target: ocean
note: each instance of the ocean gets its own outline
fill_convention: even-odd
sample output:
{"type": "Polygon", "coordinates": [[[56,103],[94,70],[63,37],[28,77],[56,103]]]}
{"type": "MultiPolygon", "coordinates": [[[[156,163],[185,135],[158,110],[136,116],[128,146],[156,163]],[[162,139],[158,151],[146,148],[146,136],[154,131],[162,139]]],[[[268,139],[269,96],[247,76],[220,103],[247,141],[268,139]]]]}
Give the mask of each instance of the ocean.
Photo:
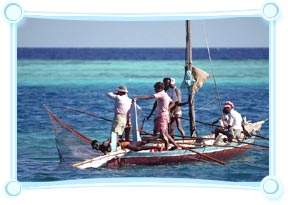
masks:
{"type": "MultiPolygon", "coordinates": [[[[66,163],[60,163],[50,119],[42,104],[71,107],[111,119],[113,115],[113,102],[106,96],[107,92],[113,91],[120,85],[127,85],[129,92],[129,97],[151,94],[154,92],[153,86],[155,82],[160,81],[165,77],[172,77],[176,79],[176,86],[180,87],[184,75],[185,53],[185,48],[127,48],[123,49],[117,48],[100,49],[74,48],[18,48],[17,75],[17,180],[21,182],[42,182],[96,178],[137,177],[202,179],[241,182],[260,182],[264,177],[269,175],[269,154],[268,150],[249,149],[245,154],[228,161],[225,166],[211,162],[183,163],[170,165],[148,166],[132,166],[115,169],[104,168],[81,170],[74,168],[66,163]]],[[[210,123],[220,116],[218,103],[216,97],[216,88],[219,93],[221,105],[228,99],[235,104],[235,109],[252,122],[269,118],[269,48],[218,48],[211,49],[212,62],[209,61],[207,50],[202,48],[195,48],[193,52],[193,64],[214,76],[208,79],[195,97],[196,120],[210,123]]],[[[82,115],[71,122],[78,130],[90,138],[102,141],[108,138],[111,122],[82,115]]],[[[149,114],[154,100],[138,102],[142,109],[140,120],[149,114]]],[[[196,124],[199,136],[212,129],[202,124],[196,124]]],[[[269,137],[269,121],[266,121],[259,135],[269,137]]],[[[145,121],[143,130],[152,131],[153,121],[145,121]]],[[[268,146],[268,141],[257,139],[255,143],[268,146]]],[[[183,106],[183,118],[188,117],[188,107],[183,106]]],[[[189,133],[188,121],[182,120],[185,131],[189,133]]],[[[187,92],[183,89],[183,101],[187,100],[187,92]]],[[[77,117],[75,113],[69,114],[73,117],[77,117]]]]}

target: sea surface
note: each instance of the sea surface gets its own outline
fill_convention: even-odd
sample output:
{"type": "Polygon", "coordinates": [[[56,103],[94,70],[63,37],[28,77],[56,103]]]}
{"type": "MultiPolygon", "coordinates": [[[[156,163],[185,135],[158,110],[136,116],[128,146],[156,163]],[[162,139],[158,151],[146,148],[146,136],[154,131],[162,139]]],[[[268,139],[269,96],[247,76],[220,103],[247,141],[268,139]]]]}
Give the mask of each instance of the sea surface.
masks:
{"type": "MultiPolygon", "coordinates": [[[[42,182],[96,178],[137,177],[202,179],[239,182],[260,182],[264,177],[269,175],[269,150],[249,149],[245,154],[228,161],[225,166],[211,162],[183,163],[170,165],[150,166],[132,166],[115,169],[104,168],[81,170],[73,167],[66,163],[60,163],[51,123],[43,104],[70,107],[110,119],[113,117],[113,102],[106,96],[107,92],[114,91],[120,84],[128,87],[130,97],[150,94],[154,92],[153,86],[155,82],[160,81],[165,77],[172,77],[176,79],[176,86],[180,87],[184,74],[185,50],[180,48],[123,49],[118,48],[102,49],[84,49],[68,48],[64,49],[48,48],[18,48],[17,75],[17,179],[21,182],[42,182]]],[[[211,123],[220,116],[219,105],[217,99],[217,93],[219,93],[221,105],[228,99],[235,104],[235,109],[252,122],[269,118],[269,48],[233,48],[211,49],[212,62],[210,61],[206,49],[193,49],[193,64],[214,76],[208,79],[195,97],[196,121],[211,123]]],[[[56,113],[66,118],[74,118],[70,123],[89,138],[104,141],[109,135],[111,122],[85,115],[65,110],[57,109],[56,113]]],[[[140,120],[149,114],[153,104],[152,100],[138,102],[142,109],[140,120]]],[[[212,131],[210,127],[197,122],[198,135],[206,134],[212,131]]],[[[269,137],[269,120],[264,125],[259,135],[269,137]]],[[[144,123],[144,130],[152,131],[153,122],[151,120],[144,123]]],[[[187,135],[189,133],[188,120],[182,119],[183,125],[187,135]]],[[[257,139],[255,143],[268,146],[268,140],[257,139]]],[[[188,107],[183,106],[183,118],[188,118],[188,107]]],[[[182,89],[183,95],[182,102],[187,100],[187,91],[182,89]]],[[[176,134],[180,133],[176,129],[176,134]]]]}

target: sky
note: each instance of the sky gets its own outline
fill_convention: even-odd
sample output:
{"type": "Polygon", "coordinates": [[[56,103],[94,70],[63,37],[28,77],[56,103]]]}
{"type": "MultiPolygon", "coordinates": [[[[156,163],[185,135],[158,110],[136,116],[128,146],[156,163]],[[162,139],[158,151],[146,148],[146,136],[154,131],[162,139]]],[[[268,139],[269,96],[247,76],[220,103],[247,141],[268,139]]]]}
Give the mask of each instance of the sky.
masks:
{"type": "MultiPolygon", "coordinates": [[[[168,47],[173,48],[180,47],[185,47],[185,21],[180,20],[170,21],[90,21],[43,19],[31,18],[25,18],[18,25],[17,38],[18,47],[56,47],[111,48],[136,47],[141,48],[168,47]]],[[[207,47],[206,38],[208,43],[209,47],[269,47],[269,23],[260,17],[239,17],[235,18],[196,20],[191,21],[192,43],[192,47],[207,47]]]]}

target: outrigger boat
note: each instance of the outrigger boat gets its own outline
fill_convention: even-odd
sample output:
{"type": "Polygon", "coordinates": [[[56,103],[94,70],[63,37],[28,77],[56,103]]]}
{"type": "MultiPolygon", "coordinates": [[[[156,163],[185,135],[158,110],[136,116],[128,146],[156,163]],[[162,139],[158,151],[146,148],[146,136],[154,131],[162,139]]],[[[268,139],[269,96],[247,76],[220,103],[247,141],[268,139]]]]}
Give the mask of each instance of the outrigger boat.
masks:
{"type": "MultiPolygon", "coordinates": [[[[207,162],[216,162],[223,165],[225,164],[225,161],[244,153],[252,145],[254,145],[255,135],[240,142],[233,142],[228,144],[216,145],[215,142],[213,133],[206,136],[202,136],[203,144],[199,146],[196,142],[196,138],[191,140],[187,139],[179,140],[174,140],[183,147],[181,150],[175,150],[163,151],[159,152],[154,150],[145,150],[137,152],[133,152],[128,149],[124,149],[124,150],[120,148],[103,156],[98,157],[90,159],[77,163],[73,164],[72,166],[82,169],[89,168],[96,168],[100,166],[104,165],[110,168],[117,168],[121,166],[136,165],[156,165],[177,163],[202,161],[207,162]]],[[[261,126],[266,121],[258,121],[260,122],[246,124],[246,127],[249,128],[250,133],[254,133],[260,130],[261,126]]],[[[245,137],[243,133],[243,138],[245,137]]]]}
{"type": "MultiPolygon", "coordinates": [[[[257,137],[268,139],[257,134],[266,120],[265,120],[252,123],[247,121],[243,127],[245,132],[241,133],[241,141],[234,140],[230,143],[226,143],[221,139],[225,138],[224,134],[216,139],[214,132],[204,136],[194,137],[186,137],[182,139],[175,139],[175,142],[183,148],[179,150],[173,150],[159,151],[154,149],[148,150],[143,150],[136,152],[131,151],[128,149],[121,149],[121,147],[111,146],[112,148],[111,152],[104,154],[100,151],[96,153],[91,147],[92,140],[65,123],[53,113],[50,110],[48,105],[45,105],[51,120],[57,141],[59,126],[70,133],[76,138],[80,140],[79,144],[83,143],[87,145],[84,152],[80,145],[71,142],[67,138],[65,143],[69,143],[73,148],[73,152],[68,152],[86,156],[87,156],[87,159],[72,164],[72,166],[80,169],[93,168],[104,166],[111,168],[117,168],[122,166],[135,165],[157,165],[190,162],[215,162],[224,165],[226,161],[244,153],[252,146],[257,146],[261,149],[267,149],[268,147],[262,145],[258,145],[254,143],[257,137]],[[201,139],[201,143],[198,143],[199,139],[201,139]],[[95,157],[90,157],[94,155],[95,157]]],[[[132,118],[132,133],[133,141],[138,141],[146,137],[140,137],[141,129],[138,129],[137,120],[137,116],[132,118]]],[[[164,147],[164,143],[160,139],[150,143],[154,146],[164,147]]],[[[86,112],[67,107],[60,107],[63,108],[78,112],[84,113],[86,112]]],[[[111,143],[116,142],[116,135],[112,135],[111,143]]],[[[57,143],[60,159],[62,159],[61,149],[57,143]]],[[[131,110],[136,109],[134,104],[131,110]]],[[[132,116],[136,114],[133,111],[132,116]]],[[[147,132],[141,133],[147,135],[147,132]]],[[[89,114],[93,116],[94,114],[89,114]]]]}
{"type": "MultiPolygon", "coordinates": [[[[67,153],[73,153],[77,159],[77,152],[83,156],[71,166],[81,169],[92,168],[96,168],[104,166],[111,168],[117,168],[122,166],[137,165],[159,165],[176,163],[199,162],[215,162],[223,165],[226,161],[246,152],[252,146],[259,146],[265,149],[269,148],[254,143],[256,137],[262,137],[257,134],[266,120],[255,122],[244,121],[240,141],[233,141],[229,143],[223,142],[220,136],[216,140],[213,132],[203,136],[196,136],[194,105],[194,95],[196,93],[193,86],[192,91],[188,96],[189,108],[190,136],[179,139],[175,139],[175,142],[180,145],[182,149],[172,149],[161,151],[153,149],[149,150],[143,150],[135,152],[128,149],[123,149],[119,146],[117,147],[115,132],[111,134],[111,152],[105,154],[100,151],[97,152],[91,148],[92,140],[67,124],[59,118],[50,110],[50,106],[46,105],[44,106],[48,112],[53,128],[60,160],[63,161],[61,150],[58,143],[58,137],[60,129],[71,134],[78,139],[78,144],[64,138],[65,143],[69,143],[73,145],[73,150],[68,150],[67,153]],[[88,145],[84,148],[79,146],[82,143],[88,145]]],[[[192,65],[192,59],[190,39],[190,22],[186,20],[186,64],[194,76],[196,87],[200,88],[205,80],[201,79],[198,83],[194,73],[196,68],[192,65]]],[[[151,134],[139,129],[138,125],[137,110],[136,102],[132,104],[131,110],[132,132],[132,141],[139,141],[143,139],[142,134],[151,134]]],[[[161,139],[150,142],[148,144],[160,147],[165,146],[161,139]]],[[[93,114],[67,107],[62,108],[98,117],[93,114]]],[[[111,120],[102,117],[103,119],[111,121],[111,120]]],[[[206,79],[210,76],[205,76],[206,79]]]]}

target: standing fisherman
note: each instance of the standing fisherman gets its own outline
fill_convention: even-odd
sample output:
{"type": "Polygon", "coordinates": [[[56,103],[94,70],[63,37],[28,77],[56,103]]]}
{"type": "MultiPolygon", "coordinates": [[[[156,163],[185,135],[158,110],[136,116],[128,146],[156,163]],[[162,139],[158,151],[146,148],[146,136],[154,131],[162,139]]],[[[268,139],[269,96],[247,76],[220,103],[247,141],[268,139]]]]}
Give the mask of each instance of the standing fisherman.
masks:
{"type": "MultiPolygon", "coordinates": [[[[114,93],[112,92],[107,93],[108,97],[114,100],[114,116],[111,129],[111,134],[116,132],[117,138],[116,142],[117,144],[122,135],[127,125],[129,126],[129,119],[130,111],[132,100],[127,96],[128,91],[127,87],[123,85],[122,85],[118,87],[114,93]]],[[[103,146],[104,151],[107,151],[111,142],[111,138],[110,138],[105,141],[104,141],[102,146],[103,146]]]]}
{"type": "Polygon", "coordinates": [[[156,113],[155,119],[154,123],[155,123],[154,127],[155,131],[160,132],[160,137],[164,139],[166,151],[167,150],[169,149],[169,142],[170,142],[174,145],[176,149],[181,149],[180,147],[169,134],[168,131],[169,114],[169,110],[175,105],[175,103],[168,95],[165,91],[164,89],[164,85],[162,82],[158,82],[154,84],[154,86],[155,94],[144,96],[139,96],[134,98],[133,101],[142,100],[154,99],[155,98],[157,102],[156,113]]]}

